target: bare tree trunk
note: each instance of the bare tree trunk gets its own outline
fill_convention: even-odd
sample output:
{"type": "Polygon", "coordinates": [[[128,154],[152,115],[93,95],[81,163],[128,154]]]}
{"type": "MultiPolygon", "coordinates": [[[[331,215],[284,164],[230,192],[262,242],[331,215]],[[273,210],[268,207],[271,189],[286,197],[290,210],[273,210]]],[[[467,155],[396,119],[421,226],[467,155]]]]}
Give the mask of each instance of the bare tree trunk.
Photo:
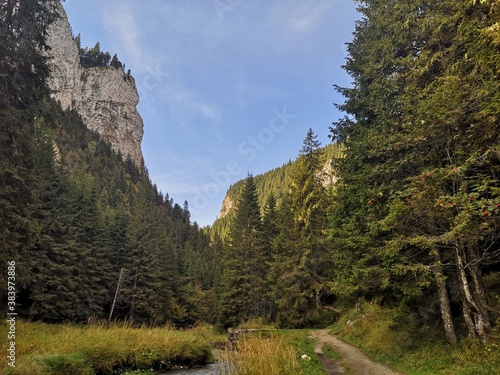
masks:
{"type": "MultiPolygon", "coordinates": [[[[442,318],[446,337],[448,343],[453,344],[457,344],[457,338],[454,327],[449,298],[448,292],[446,284],[446,279],[443,272],[443,267],[440,259],[438,259],[434,265],[434,274],[438,288],[438,294],[441,313],[442,318]]],[[[440,255],[436,255],[437,259],[440,255]]]]}
{"type": "Polygon", "coordinates": [[[469,337],[473,337],[473,338],[477,337],[475,326],[473,320],[471,316],[471,311],[469,307],[467,302],[463,296],[462,298],[462,313],[466,324],[468,329],[468,333],[469,337]]]}
{"type": "Polygon", "coordinates": [[[469,329],[469,335],[474,336],[479,336],[481,340],[486,341],[491,325],[487,309],[486,299],[482,283],[480,271],[477,262],[472,262],[468,264],[468,269],[472,279],[475,290],[473,294],[467,276],[464,259],[460,246],[456,245],[456,258],[459,278],[459,282],[464,298],[463,303],[468,307],[464,309],[464,318],[469,329]],[[475,333],[471,334],[468,320],[472,320],[475,333]],[[472,312],[472,318],[470,315],[472,312]]]}
{"type": "Polygon", "coordinates": [[[108,323],[112,322],[111,321],[115,306],[117,298],[119,293],[120,287],[121,282],[124,269],[125,268],[121,268],[117,285],[116,289],[115,294],[110,312],[108,319],[108,323]]]}
{"type": "Polygon", "coordinates": [[[480,338],[485,341],[491,329],[491,324],[489,315],[488,311],[488,307],[486,295],[482,278],[482,275],[478,260],[475,251],[469,251],[471,260],[470,264],[468,269],[471,276],[474,287],[474,295],[476,302],[478,310],[478,316],[476,324],[480,338]]]}
{"type": "Polygon", "coordinates": [[[317,309],[320,309],[322,307],[320,299],[320,294],[318,289],[316,289],[315,292],[315,305],[317,309]]]}

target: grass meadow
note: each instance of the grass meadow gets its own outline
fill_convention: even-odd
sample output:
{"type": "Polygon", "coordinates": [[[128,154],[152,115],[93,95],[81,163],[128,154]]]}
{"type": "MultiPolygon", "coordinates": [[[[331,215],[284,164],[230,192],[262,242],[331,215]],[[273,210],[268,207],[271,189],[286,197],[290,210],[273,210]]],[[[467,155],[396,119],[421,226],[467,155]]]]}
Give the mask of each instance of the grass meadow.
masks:
{"type": "MultiPolygon", "coordinates": [[[[212,362],[211,344],[198,332],[180,331],[168,328],[134,328],[123,325],[116,325],[109,327],[102,325],[80,326],[58,324],[56,325],[18,321],[16,325],[16,360],[15,367],[9,366],[7,356],[0,356],[0,367],[6,375],[74,375],[115,374],[122,370],[168,370],[183,366],[200,366],[212,362]]],[[[0,349],[3,354],[8,352],[7,325],[3,323],[0,327],[1,345],[0,349]]]]}

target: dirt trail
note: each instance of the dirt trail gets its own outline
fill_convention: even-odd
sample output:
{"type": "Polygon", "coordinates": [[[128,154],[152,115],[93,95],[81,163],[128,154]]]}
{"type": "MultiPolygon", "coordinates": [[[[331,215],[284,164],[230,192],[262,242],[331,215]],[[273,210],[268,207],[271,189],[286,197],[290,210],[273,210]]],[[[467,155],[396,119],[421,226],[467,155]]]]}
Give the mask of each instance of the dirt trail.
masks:
{"type": "Polygon", "coordinates": [[[374,362],[364,354],[357,348],[336,338],[326,330],[312,331],[312,335],[317,341],[315,345],[314,350],[324,367],[327,375],[337,375],[346,374],[343,367],[350,368],[355,375],[402,375],[403,373],[397,372],[379,363],[374,362]],[[324,355],[322,352],[322,348],[325,344],[331,347],[333,350],[341,355],[343,359],[337,363],[324,355]]]}

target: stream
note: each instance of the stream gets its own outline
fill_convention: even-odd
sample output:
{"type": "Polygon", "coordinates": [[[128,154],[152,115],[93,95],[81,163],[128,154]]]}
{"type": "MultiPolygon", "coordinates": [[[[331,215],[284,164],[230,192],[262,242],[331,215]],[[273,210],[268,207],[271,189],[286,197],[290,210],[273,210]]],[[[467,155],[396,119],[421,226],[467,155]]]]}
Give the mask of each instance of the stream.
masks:
{"type": "MultiPolygon", "coordinates": [[[[228,375],[232,373],[231,368],[226,368],[228,367],[227,363],[225,368],[222,368],[223,363],[214,363],[201,368],[186,369],[164,372],[157,375],[228,375]]],[[[230,364],[229,367],[233,367],[230,364]]]]}

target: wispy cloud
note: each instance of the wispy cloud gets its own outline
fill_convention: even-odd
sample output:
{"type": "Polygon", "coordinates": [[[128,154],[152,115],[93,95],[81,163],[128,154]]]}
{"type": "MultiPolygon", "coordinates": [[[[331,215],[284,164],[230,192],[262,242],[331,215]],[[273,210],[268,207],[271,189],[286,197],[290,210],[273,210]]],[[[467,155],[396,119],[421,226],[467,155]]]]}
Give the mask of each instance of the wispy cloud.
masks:
{"type": "Polygon", "coordinates": [[[101,9],[101,15],[111,37],[116,39],[127,54],[123,58],[133,71],[143,104],[154,101],[158,104],[158,98],[162,105],[169,108],[172,117],[179,123],[184,123],[189,119],[200,117],[215,123],[220,119],[220,112],[215,105],[198,90],[190,86],[183,77],[184,71],[195,64],[199,64],[196,58],[197,45],[193,44],[203,13],[196,9],[193,3],[183,3],[183,7],[176,2],[167,2],[152,0],[150,5],[131,0],[108,0],[101,9]]]}
{"type": "Polygon", "coordinates": [[[328,15],[330,10],[335,6],[335,2],[329,1],[324,1],[320,2],[316,1],[309,1],[294,9],[289,15],[286,23],[286,27],[297,32],[309,32],[319,26],[328,15]]]}
{"type": "Polygon", "coordinates": [[[140,62],[144,59],[144,54],[142,50],[141,37],[141,31],[135,16],[134,6],[128,1],[124,1],[117,3],[112,1],[108,3],[104,3],[101,9],[101,15],[111,35],[116,36],[127,53],[127,58],[131,59],[130,64],[134,66],[140,66],[140,62]]]}
{"type": "Polygon", "coordinates": [[[160,99],[170,108],[171,115],[181,123],[188,118],[191,118],[195,116],[200,116],[204,119],[215,122],[220,119],[220,112],[215,106],[203,100],[194,90],[189,90],[182,81],[176,82],[166,82],[159,90],[160,99]]]}

